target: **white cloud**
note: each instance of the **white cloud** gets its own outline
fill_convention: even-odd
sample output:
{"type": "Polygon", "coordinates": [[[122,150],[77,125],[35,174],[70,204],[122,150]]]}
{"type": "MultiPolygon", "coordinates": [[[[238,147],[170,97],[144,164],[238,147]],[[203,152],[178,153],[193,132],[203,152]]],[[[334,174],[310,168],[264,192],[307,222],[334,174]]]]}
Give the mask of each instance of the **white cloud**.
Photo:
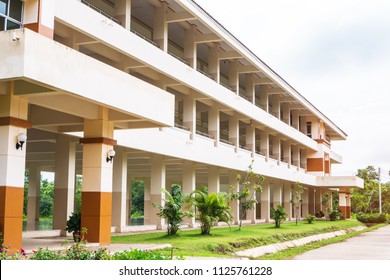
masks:
{"type": "Polygon", "coordinates": [[[368,165],[380,166],[390,171],[390,109],[390,89],[387,84],[390,76],[390,1],[346,0],[342,1],[330,0],[318,0],[314,1],[304,0],[276,0],[272,1],[258,0],[225,0],[221,1],[195,0],[207,11],[265,62],[349,135],[348,141],[335,142],[334,149],[344,157],[344,165],[334,167],[335,173],[343,172],[349,174],[368,165]]]}

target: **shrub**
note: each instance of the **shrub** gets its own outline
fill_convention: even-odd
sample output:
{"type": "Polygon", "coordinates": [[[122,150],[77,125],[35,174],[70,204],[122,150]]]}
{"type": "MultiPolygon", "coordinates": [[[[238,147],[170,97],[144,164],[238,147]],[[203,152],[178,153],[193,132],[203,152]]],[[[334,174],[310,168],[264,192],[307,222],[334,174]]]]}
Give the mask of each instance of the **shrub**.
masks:
{"type": "Polygon", "coordinates": [[[275,226],[276,228],[280,228],[281,223],[286,220],[287,216],[287,214],[285,210],[282,205],[278,205],[276,209],[272,208],[271,209],[271,218],[275,220],[275,226]]]}
{"type": "Polygon", "coordinates": [[[306,218],[306,222],[307,220],[308,224],[312,224],[314,220],[315,222],[316,218],[314,215],[308,214],[306,218]]]}
{"type": "Polygon", "coordinates": [[[332,221],[336,221],[340,216],[338,211],[334,210],[333,211],[329,213],[329,220],[332,221]]]}
{"type": "Polygon", "coordinates": [[[386,214],[382,213],[383,214],[375,213],[371,213],[373,214],[367,213],[368,214],[363,213],[359,213],[358,215],[357,213],[357,220],[363,223],[384,223],[388,222],[388,218],[386,214]]]}
{"type": "Polygon", "coordinates": [[[113,260],[170,260],[171,258],[165,255],[160,252],[150,251],[146,251],[138,249],[134,250],[127,250],[119,252],[115,252],[112,257],[113,260]]]}
{"type": "Polygon", "coordinates": [[[73,212],[69,217],[69,218],[66,224],[66,228],[67,232],[72,232],[73,234],[73,238],[75,242],[80,242],[81,240],[81,213],[79,212],[73,212]]]}
{"type": "Polygon", "coordinates": [[[318,210],[315,214],[316,219],[317,218],[321,218],[325,217],[325,213],[321,210],[319,212],[318,210]]]}

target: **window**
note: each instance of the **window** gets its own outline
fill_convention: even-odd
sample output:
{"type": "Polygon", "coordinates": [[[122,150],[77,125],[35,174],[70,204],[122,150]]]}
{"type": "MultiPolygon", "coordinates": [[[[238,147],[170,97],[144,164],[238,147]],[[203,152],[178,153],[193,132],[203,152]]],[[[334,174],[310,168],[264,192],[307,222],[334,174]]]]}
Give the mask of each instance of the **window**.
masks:
{"type": "Polygon", "coordinates": [[[21,27],[22,23],[23,6],[23,2],[19,0],[0,0],[0,31],[16,29],[21,27]]]}
{"type": "Polygon", "coordinates": [[[307,122],[307,131],[306,132],[307,136],[311,138],[312,136],[312,123],[311,122],[307,122]]]}

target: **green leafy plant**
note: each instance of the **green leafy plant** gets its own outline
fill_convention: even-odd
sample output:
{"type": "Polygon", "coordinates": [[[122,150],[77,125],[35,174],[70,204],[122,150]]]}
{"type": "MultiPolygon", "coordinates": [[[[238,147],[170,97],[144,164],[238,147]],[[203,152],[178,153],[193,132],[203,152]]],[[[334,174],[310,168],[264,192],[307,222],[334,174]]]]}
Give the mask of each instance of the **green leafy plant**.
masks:
{"type": "Polygon", "coordinates": [[[332,221],[336,221],[340,216],[340,215],[339,211],[335,210],[334,210],[330,212],[329,215],[329,220],[332,221]]]}
{"type": "Polygon", "coordinates": [[[66,228],[67,232],[72,232],[73,234],[73,238],[75,242],[80,242],[81,240],[81,213],[79,212],[73,212],[69,217],[69,218],[66,224],[66,228]]]}
{"type": "Polygon", "coordinates": [[[368,214],[362,213],[358,213],[356,217],[358,221],[369,224],[378,223],[384,223],[388,222],[388,216],[384,213],[381,214],[377,213],[372,214],[366,213],[368,214]]]}
{"type": "Polygon", "coordinates": [[[229,206],[227,200],[227,193],[208,193],[207,187],[201,188],[203,189],[194,190],[187,199],[188,205],[195,207],[197,211],[196,219],[201,223],[201,234],[210,234],[211,227],[217,222],[226,222],[229,226],[232,219],[231,209],[229,206]]]}
{"type": "Polygon", "coordinates": [[[318,210],[315,214],[316,219],[317,218],[321,218],[325,217],[325,213],[321,210],[319,212],[318,210]]]}
{"type": "Polygon", "coordinates": [[[265,177],[261,175],[254,172],[252,166],[253,160],[248,169],[243,177],[239,174],[236,175],[236,179],[240,190],[236,191],[237,186],[230,186],[229,201],[236,201],[237,204],[241,209],[239,217],[239,230],[241,230],[243,220],[248,210],[253,210],[257,202],[256,197],[256,192],[262,192],[262,187],[265,177]]]}
{"type": "Polygon", "coordinates": [[[271,209],[271,218],[275,220],[275,226],[276,228],[280,228],[282,222],[286,220],[288,216],[285,210],[282,205],[278,205],[276,209],[272,208],[271,209]]]}
{"type": "Polygon", "coordinates": [[[306,218],[306,221],[310,224],[314,223],[313,222],[314,220],[315,222],[316,218],[314,215],[308,214],[306,218]]]}
{"type": "Polygon", "coordinates": [[[307,188],[303,186],[300,182],[295,182],[291,190],[292,199],[290,201],[294,209],[294,212],[296,220],[296,225],[298,224],[298,220],[299,212],[301,206],[303,202],[302,195],[305,191],[307,188]]]}
{"type": "Polygon", "coordinates": [[[180,227],[183,223],[183,218],[192,216],[192,212],[182,210],[183,200],[184,200],[182,194],[181,187],[178,185],[172,185],[172,195],[164,189],[161,191],[166,194],[166,199],[164,199],[164,205],[158,204],[156,203],[152,205],[160,210],[160,211],[157,215],[162,218],[166,219],[168,226],[167,230],[169,235],[176,235],[180,227]]]}

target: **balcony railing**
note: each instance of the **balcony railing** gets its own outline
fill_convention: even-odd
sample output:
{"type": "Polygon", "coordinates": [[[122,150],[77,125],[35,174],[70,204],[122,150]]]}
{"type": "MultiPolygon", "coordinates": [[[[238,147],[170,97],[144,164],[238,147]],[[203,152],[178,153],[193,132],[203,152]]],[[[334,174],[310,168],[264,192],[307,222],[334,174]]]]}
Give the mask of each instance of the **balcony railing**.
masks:
{"type": "Polygon", "coordinates": [[[155,42],[148,38],[144,35],[137,31],[131,28],[130,31],[136,35],[150,43],[158,48],[159,48],[159,45],[155,42]]]}
{"type": "Polygon", "coordinates": [[[89,2],[85,0],[81,0],[81,4],[82,3],[86,5],[94,10],[98,12],[109,19],[118,24],[121,25],[121,23],[120,21],[109,14],[103,11],[89,2]]]}
{"type": "Polygon", "coordinates": [[[234,143],[230,142],[230,141],[220,138],[220,142],[233,146],[234,146],[234,143]]]}
{"type": "Polygon", "coordinates": [[[169,51],[168,50],[168,54],[169,54],[183,63],[189,66],[190,65],[189,62],[180,57],[169,51]]]}
{"type": "Polygon", "coordinates": [[[197,67],[197,71],[209,78],[212,79],[213,79],[212,76],[198,68],[197,67]]]}
{"type": "Polygon", "coordinates": [[[197,130],[196,133],[196,134],[212,139],[213,139],[215,138],[207,133],[197,130]]]}
{"type": "Polygon", "coordinates": [[[177,128],[182,129],[188,131],[190,131],[190,128],[189,128],[177,123],[176,123],[173,125],[177,128]]]}

